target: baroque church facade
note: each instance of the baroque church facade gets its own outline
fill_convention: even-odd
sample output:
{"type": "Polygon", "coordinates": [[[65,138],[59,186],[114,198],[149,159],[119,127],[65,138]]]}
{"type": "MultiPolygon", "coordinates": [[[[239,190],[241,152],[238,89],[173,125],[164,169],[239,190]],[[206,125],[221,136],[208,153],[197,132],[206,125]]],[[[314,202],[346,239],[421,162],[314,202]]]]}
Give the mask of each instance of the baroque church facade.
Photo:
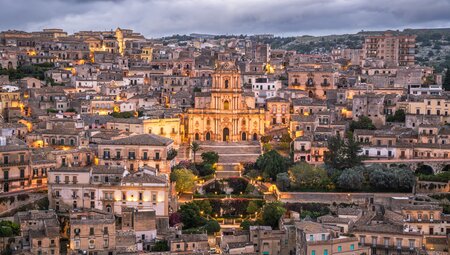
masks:
{"type": "Polygon", "coordinates": [[[258,140],[264,134],[265,118],[264,109],[260,109],[256,107],[255,97],[253,93],[244,93],[241,84],[241,77],[239,69],[233,61],[222,61],[217,64],[214,74],[212,76],[212,87],[210,92],[202,92],[196,93],[195,100],[195,107],[187,110],[187,121],[188,123],[187,134],[190,141],[201,141],[232,142],[258,140]]]}

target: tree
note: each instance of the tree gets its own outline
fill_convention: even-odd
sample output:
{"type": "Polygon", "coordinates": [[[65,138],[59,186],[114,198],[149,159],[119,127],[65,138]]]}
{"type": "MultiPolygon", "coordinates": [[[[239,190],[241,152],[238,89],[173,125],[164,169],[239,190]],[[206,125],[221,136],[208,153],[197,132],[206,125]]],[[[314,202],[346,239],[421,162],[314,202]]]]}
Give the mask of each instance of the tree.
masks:
{"type": "Polygon", "coordinates": [[[263,154],[259,156],[256,162],[256,166],[257,165],[259,169],[261,169],[265,178],[270,178],[275,180],[278,173],[286,172],[287,170],[287,166],[285,158],[281,156],[278,152],[274,150],[270,150],[270,151],[263,154]]]}
{"type": "Polygon", "coordinates": [[[212,164],[218,163],[219,157],[218,153],[216,152],[210,151],[208,152],[203,152],[201,155],[202,161],[203,159],[203,164],[209,164],[214,165],[212,164]]]}
{"type": "Polygon", "coordinates": [[[450,66],[447,66],[444,78],[443,84],[443,88],[447,91],[449,91],[450,89],[450,66]]]}
{"type": "Polygon", "coordinates": [[[284,214],[286,210],[281,202],[273,202],[266,204],[263,209],[262,215],[262,219],[264,223],[264,225],[270,226],[274,229],[278,229],[278,223],[280,219],[284,214]]]}
{"type": "Polygon", "coordinates": [[[248,220],[244,220],[240,225],[240,227],[244,230],[249,230],[250,226],[253,226],[254,224],[254,222],[248,220]]]}
{"type": "Polygon", "coordinates": [[[354,191],[361,190],[365,181],[365,179],[363,173],[359,171],[352,168],[343,171],[341,175],[339,177],[337,181],[337,183],[338,187],[344,190],[350,190],[354,191]]]}
{"type": "Polygon", "coordinates": [[[365,156],[361,154],[362,150],[360,143],[356,140],[352,134],[350,134],[346,140],[344,146],[343,150],[344,150],[345,167],[347,168],[351,168],[362,164],[362,160],[366,157],[365,156]]]}
{"type": "Polygon", "coordinates": [[[332,169],[336,169],[341,170],[361,165],[364,155],[361,155],[362,150],[359,142],[355,140],[351,133],[346,140],[341,139],[340,136],[331,137],[327,142],[328,144],[327,149],[329,149],[325,152],[324,159],[325,164],[332,169]]]}
{"type": "Polygon", "coordinates": [[[396,110],[396,112],[392,115],[387,116],[386,120],[389,122],[405,122],[406,116],[405,111],[402,109],[398,109],[400,110],[396,110]]]}
{"type": "Polygon", "coordinates": [[[175,169],[170,175],[170,179],[172,182],[176,182],[175,190],[180,193],[188,192],[192,192],[195,187],[195,176],[190,170],[186,169],[175,169]]]}
{"type": "Polygon", "coordinates": [[[345,144],[345,141],[338,135],[328,139],[327,144],[327,149],[328,149],[324,154],[324,163],[334,169],[343,169],[343,168],[345,164],[345,157],[343,153],[343,148],[345,144]]]}
{"type": "Polygon", "coordinates": [[[196,153],[201,149],[200,145],[196,142],[192,142],[190,146],[190,150],[192,151],[194,158],[194,164],[195,162],[196,153]]]}
{"type": "Polygon", "coordinates": [[[282,191],[288,191],[288,190],[290,187],[290,181],[288,173],[278,173],[276,177],[276,184],[279,190],[280,189],[282,191]]]}
{"type": "Polygon", "coordinates": [[[179,212],[181,216],[181,220],[185,229],[196,228],[205,225],[206,221],[206,219],[201,216],[200,209],[196,203],[190,202],[180,206],[180,208],[179,212]]]}
{"type": "Polygon", "coordinates": [[[220,231],[221,228],[219,224],[216,220],[210,220],[206,223],[205,228],[208,234],[213,234],[220,231]]]}
{"type": "Polygon", "coordinates": [[[297,189],[328,189],[331,182],[327,174],[326,170],[320,167],[315,167],[306,163],[302,162],[293,166],[289,171],[290,176],[292,180],[291,186],[297,189]]]}
{"type": "Polygon", "coordinates": [[[416,179],[413,173],[413,172],[408,169],[402,168],[397,168],[393,170],[396,177],[396,181],[398,182],[397,186],[400,191],[404,191],[411,192],[415,184],[416,179]]]}
{"type": "Polygon", "coordinates": [[[358,121],[352,121],[350,124],[350,131],[352,132],[356,129],[362,129],[371,130],[375,130],[376,128],[373,124],[371,119],[369,117],[365,116],[360,116],[362,117],[359,117],[358,121]]]}
{"type": "Polygon", "coordinates": [[[157,240],[154,245],[151,249],[152,252],[159,252],[170,251],[167,240],[157,240]]]}
{"type": "Polygon", "coordinates": [[[252,200],[251,200],[248,205],[246,210],[248,214],[253,214],[259,210],[260,208],[259,204],[256,201],[252,200]]]}
{"type": "Polygon", "coordinates": [[[178,152],[176,149],[172,148],[167,152],[167,160],[169,160],[169,161],[174,159],[177,156],[178,152]]]}
{"type": "Polygon", "coordinates": [[[376,169],[375,171],[371,172],[369,176],[369,180],[371,187],[376,189],[378,191],[386,191],[391,189],[396,183],[395,179],[395,175],[391,172],[385,171],[382,169],[376,169]]]}
{"type": "Polygon", "coordinates": [[[207,215],[211,215],[212,213],[212,208],[210,203],[209,200],[195,200],[194,203],[199,207],[200,213],[202,216],[207,215]]]}

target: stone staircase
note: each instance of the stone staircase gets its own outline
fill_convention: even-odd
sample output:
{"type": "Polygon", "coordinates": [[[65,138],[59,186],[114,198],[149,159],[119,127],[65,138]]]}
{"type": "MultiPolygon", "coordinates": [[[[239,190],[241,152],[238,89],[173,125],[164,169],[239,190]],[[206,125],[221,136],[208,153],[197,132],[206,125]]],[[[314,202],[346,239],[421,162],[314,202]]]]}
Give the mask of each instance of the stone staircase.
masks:
{"type": "Polygon", "coordinates": [[[217,152],[219,155],[219,161],[217,165],[217,169],[216,174],[217,178],[222,178],[237,177],[241,176],[242,168],[241,163],[246,162],[254,162],[259,156],[262,152],[260,142],[250,142],[200,142],[201,151],[196,154],[196,160],[201,161],[201,153],[211,151],[217,152]]]}

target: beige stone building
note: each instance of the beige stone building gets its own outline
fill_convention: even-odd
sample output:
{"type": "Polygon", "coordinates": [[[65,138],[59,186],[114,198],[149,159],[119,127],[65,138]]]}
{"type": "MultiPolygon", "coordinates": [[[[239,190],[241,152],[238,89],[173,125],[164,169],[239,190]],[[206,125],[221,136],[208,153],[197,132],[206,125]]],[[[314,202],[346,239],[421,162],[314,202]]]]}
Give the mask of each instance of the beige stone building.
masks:
{"type": "Polygon", "coordinates": [[[187,116],[188,121],[187,136],[192,141],[196,140],[205,141],[229,141],[234,142],[252,140],[258,140],[264,133],[265,115],[263,109],[256,108],[254,94],[248,95],[243,92],[241,84],[241,80],[239,68],[232,62],[226,61],[218,63],[217,67],[212,77],[212,88],[210,93],[197,93],[195,99],[195,107],[187,110],[187,116]]]}
{"type": "Polygon", "coordinates": [[[173,118],[161,118],[139,119],[122,119],[118,118],[108,121],[106,125],[106,129],[115,129],[119,130],[126,131],[138,134],[154,134],[168,138],[172,139],[177,146],[180,145],[182,137],[184,134],[184,127],[181,123],[180,118],[171,117],[173,118]]]}
{"type": "Polygon", "coordinates": [[[99,163],[100,165],[123,166],[128,170],[132,172],[136,170],[140,167],[151,167],[156,168],[159,172],[167,174],[170,173],[170,170],[173,163],[173,158],[168,158],[168,153],[173,147],[173,140],[153,134],[140,134],[118,139],[101,142],[98,146],[99,163]]]}
{"type": "Polygon", "coordinates": [[[201,254],[209,251],[209,247],[208,238],[207,234],[177,234],[174,236],[168,238],[168,242],[171,254],[196,254],[196,252],[201,254]]]}
{"type": "Polygon", "coordinates": [[[57,211],[64,211],[81,208],[91,208],[118,215],[122,215],[129,208],[135,208],[141,211],[154,211],[156,216],[156,223],[158,228],[163,230],[168,227],[169,205],[169,185],[167,179],[163,176],[157,176],[154,169],[142,169],[131,174],[122,167],[106,166],[91,166],[89,167],[65,167],[49,171],[48,184],[48,191],[50,207],[57,211]]]}
{"type": "Polygon", "coordinates": [[[116,246],[116,232],[115,219],[113,214],[96,211],[71,211],[69,216],[70,226],[70,235],[69,250],[70,254],[76,254],[78,251],[86,254],[110,255],[115,254],[116,246]]]}
{"type": "Polygon", "coordinates": [[[288,88],[297,90],[306,91],[309,97],[314,98],[325,99],[328,91],[336,88],[336,84],[338,76],[337,72],[332,66],[324,65],[310,65],[306,66],[301,66],[287,69],[288,77],[288,88]]]}
{"type": "Polygon", "coordinates": [[[33,254],[48,255],[60,255],[60,227],[57,215],[52,211],[32,211],[18,212],[15,216],[15,221],[20,225],[21,235],[21,245],[20,250],[29,251],[33,254]]]}

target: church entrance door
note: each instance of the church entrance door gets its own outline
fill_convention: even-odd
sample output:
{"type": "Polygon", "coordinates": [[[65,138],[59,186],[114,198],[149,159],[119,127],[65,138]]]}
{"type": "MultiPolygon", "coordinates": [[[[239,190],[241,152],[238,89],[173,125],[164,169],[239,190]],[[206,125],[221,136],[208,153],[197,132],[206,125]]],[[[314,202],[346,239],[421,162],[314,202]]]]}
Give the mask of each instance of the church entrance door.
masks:
{"type": "Polygon", "coordinates": [[[229,130],[228,128],[224,128],[223,131],[223,141],[228,141],[229,139],[229,130]]]}

